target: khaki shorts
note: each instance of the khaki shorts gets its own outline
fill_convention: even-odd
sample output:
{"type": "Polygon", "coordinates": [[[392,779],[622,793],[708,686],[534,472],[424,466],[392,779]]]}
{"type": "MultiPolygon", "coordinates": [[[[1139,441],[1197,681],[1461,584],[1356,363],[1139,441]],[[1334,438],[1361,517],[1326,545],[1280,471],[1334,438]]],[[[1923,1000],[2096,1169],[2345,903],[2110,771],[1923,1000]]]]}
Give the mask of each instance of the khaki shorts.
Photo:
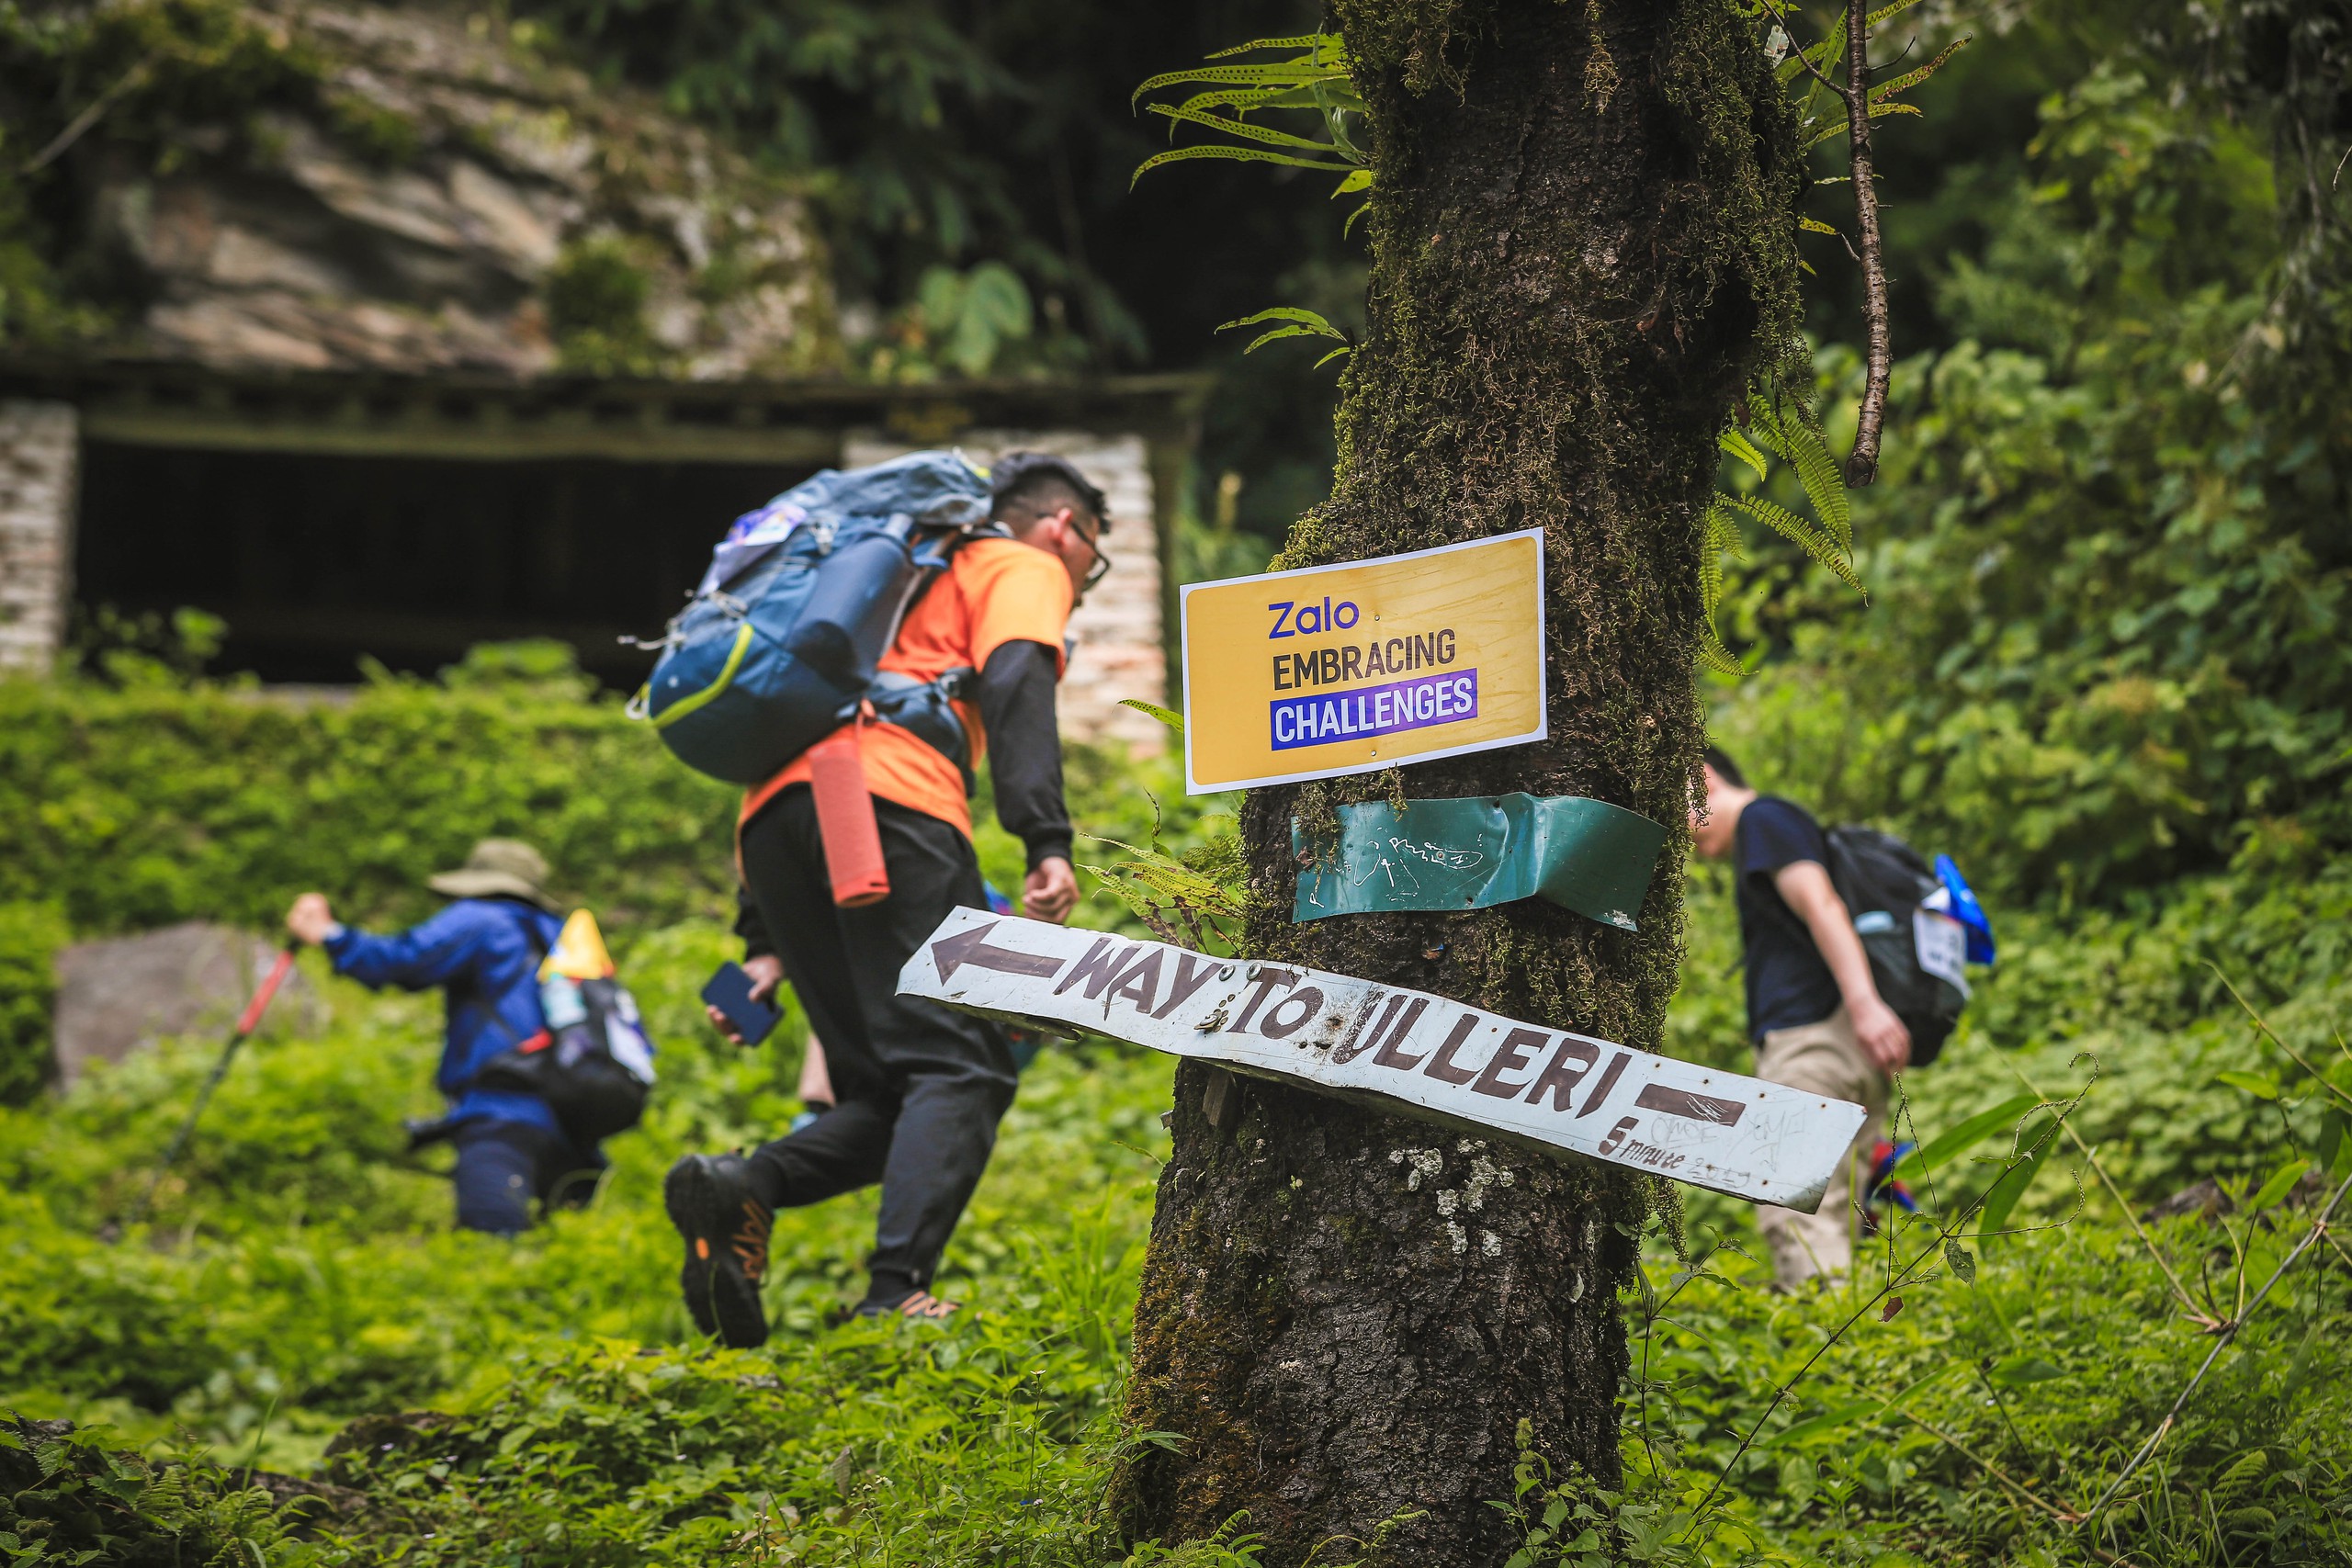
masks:
{"type": "Polygon", "coordinates": [[[1855,1191],[1855,1168],[1879,1136],[1891,1097],[1891,1079],[1862,1049],[1847,1010],[1842,1008],[1820,1022],[1768,1032],[1758,1046],[1756,1077],[1813,1094],[1862,1105],[1868,1113],[1845,1160],[1831,1179],[1815,1215],[1759,1204],[1758,1217],[1781,1287],[1792,1288],[1816,1275],[1840,1276],[1849,1270],[1859,1217],[1855,1191]]]}

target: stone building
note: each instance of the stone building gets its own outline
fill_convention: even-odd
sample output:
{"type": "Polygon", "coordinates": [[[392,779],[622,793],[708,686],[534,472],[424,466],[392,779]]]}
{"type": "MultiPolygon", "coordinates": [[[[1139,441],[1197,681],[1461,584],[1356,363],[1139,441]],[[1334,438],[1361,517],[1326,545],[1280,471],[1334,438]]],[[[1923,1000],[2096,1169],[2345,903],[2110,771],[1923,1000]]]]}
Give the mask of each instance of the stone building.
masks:
{"type": "Polygon", "coordinates": [[[137,288],[113,334],[68,352],[0,356],[0,663],[41,669],[56,657],[74,608],[140,614],[195,606],[228,624],[220,667],[312,684],[356,680],[362,658],[428,671],[482,641],[555,637],[608,685],[633,685],[647,660],[617,639],[658,634],[729,519],[817,469],[923,445],[960,445],[978,455],[1030,445],[1072,455],[1113,497],[1116,571],[1078,615],[1066,728],[1156,747],[1164,732],[1118,700],[1166,700],[1172,580],[1167,530],[1201,391],[1189,378],[1017,379],[881,387],[847,378],[821,243],[797,196],[653,104],[541,58],[511,33],[459,9],[271,0],[245,9],[312,76],[231,123],[184,127],[169,158],[89,134],[56,152],[86,225],[81,243],[137,288]]]}

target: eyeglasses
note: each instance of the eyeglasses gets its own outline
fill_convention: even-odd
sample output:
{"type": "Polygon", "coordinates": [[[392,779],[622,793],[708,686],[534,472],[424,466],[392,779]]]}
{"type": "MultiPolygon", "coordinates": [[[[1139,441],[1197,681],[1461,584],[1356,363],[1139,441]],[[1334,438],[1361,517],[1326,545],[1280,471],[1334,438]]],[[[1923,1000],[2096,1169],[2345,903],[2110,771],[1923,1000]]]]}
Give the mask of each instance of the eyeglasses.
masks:
{"type": "Polygon", "coordinates": [[[1095,561],[1078,586],[1080,594],[1091,590],[1104,579],[1112,569],[1113,563],[1100,542],[1105,525],[1098,518],[1091,533],[1078,522],[1079,513],[1075,508],[1066,506],[1051,511],[1028,511],[1027,516],[1040,520],[1059,514],[1068,520],[1069,527],[1088,547],[1095,561]]]}
{"type": "Polygon", "coordinates": [[[1104,579],[1112,569],[1113,562],[1102,547],[1100,541],[1102,525],[1098,520],[1094,533],[1091,535],[1077,526],[1073,513],[1073,529],[1087,545],[1094,558],[1094,564],[1089,570],[1080,585],[1080,593],[1091,591],[1104,579]]]}

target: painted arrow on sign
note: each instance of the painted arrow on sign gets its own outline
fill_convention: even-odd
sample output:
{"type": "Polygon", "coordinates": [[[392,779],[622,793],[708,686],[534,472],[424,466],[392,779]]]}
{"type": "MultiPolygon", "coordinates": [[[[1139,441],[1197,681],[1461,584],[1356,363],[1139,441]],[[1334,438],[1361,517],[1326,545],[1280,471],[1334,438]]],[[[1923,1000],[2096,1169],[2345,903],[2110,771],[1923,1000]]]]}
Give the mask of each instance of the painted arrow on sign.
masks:
{"type": "Polygon", "coordinates": [[[988,944],[985,939],[994,925],[981,925],[954,936],[933,940],[929,945],[942,983],[951,979],[958,969],[967,964],[1010,974],[1050,977],[1061,968],[1064,960],[1026,954],[988,944]]]}
{"type": "Polygon", "coordinates": [[[1538,1028],[1436,996],[1301,967],[1217,958],[1163,944],[957,908],[900,972],[899,991],[1003,1021],[1060,1032],[1088,1031],[1460,1127],[1499,1134],[1763,1202],[1815,1210],[1866,1114],[1860,1106],[1549,1028],[1538,1028]]]}

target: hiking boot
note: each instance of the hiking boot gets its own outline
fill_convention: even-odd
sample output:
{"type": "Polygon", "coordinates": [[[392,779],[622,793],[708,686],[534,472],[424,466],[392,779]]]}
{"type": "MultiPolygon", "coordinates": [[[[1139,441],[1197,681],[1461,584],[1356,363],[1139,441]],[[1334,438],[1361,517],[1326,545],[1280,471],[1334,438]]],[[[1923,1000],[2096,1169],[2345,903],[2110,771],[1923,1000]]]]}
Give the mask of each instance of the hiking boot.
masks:
{"type": "Polygon", "coordinates": [[[844,1321],[859,1319],[876,1320],[895,1317],[911,1321],[944,1322],[961,1310],[961,1303],[942,1299],[922,1289],[915,1289],[901,1297],[878,1299],[867,1298],[845,1314],[844,1321]]]}
{"type": "Polygon", "coordinates": [[[696,1328],[732,1348],[748,1348],[763,1344],[768,1333],[761,1299],[761,1283],[766,1266],[772,1214],[749,1190],[747,1164],[740,1155],[689,1155],[675,1163],[664,1181],[665,1210],[686,1244],[680,1286],[696,1328]]]}

